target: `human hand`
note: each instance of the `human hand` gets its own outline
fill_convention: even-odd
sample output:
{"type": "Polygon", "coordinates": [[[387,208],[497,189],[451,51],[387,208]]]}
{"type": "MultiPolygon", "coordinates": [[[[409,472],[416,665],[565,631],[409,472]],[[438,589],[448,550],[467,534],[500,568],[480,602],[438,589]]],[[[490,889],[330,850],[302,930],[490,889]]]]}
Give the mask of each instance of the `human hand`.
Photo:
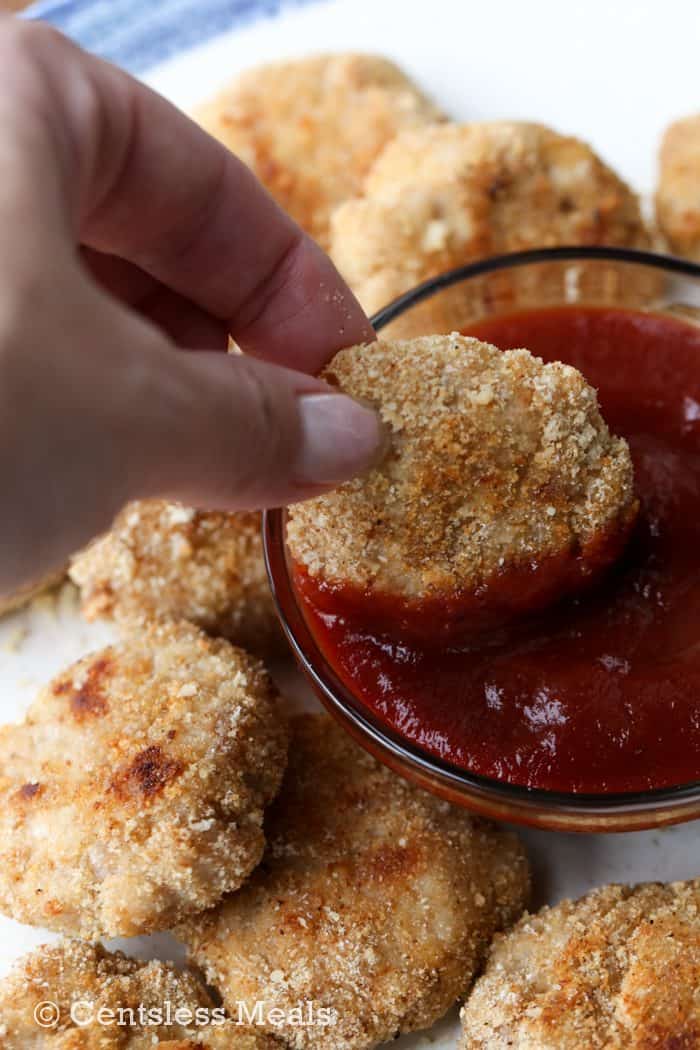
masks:
{"type": "Polygon", "coordinates": [[[172,106],[118,70],[83,52],[49,27],[0,17],[0,223],[4,234],[0,265],[0,475],[4,500],[0,536],[0,594],[47,572],[107,526],[127,500],[158,496],[226,510],[278,505],[307,497],[370,467],[381,441],[377,416],[312,377],[339,347],[374,338],[367,318],[327,257],[274,203],[248,169],[172,106]],[[229,332],[245,354],[226,354],[229,332]]]}

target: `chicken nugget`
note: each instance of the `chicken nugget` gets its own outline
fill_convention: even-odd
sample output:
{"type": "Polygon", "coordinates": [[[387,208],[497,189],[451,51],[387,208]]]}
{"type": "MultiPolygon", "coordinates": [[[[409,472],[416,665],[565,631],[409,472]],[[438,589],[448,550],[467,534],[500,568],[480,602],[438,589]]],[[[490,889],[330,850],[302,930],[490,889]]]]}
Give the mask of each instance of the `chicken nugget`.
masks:
{"type": "Polygon", "coordinates": [[[356,346],[340,351],[325,369],[324,378],[344,392],[375,405],[388,431],[389,449],[382,463],[367,475],[288,510],[287,541],[297,566],[326,590],[315,588],[318,601],[328,594],[332,613],[361,606],[364,615],[409,630],[414,614],[423,631],[428,608],[434,609],[432,620],[441,637],[542,607],[560,596],[588,585],[619,556],[637,514],[631,457],[625,440],[612,436],[599,411],[596,393],[576,369],[558,362],[545,364],[526,350],[505,350],[455,334],[356,346]]]}
{"type": "MultiPolygon", "coordinates": [[[[482,257],[532,248],[599,244],[646,248],[651,244],[635,194],[585,143],[536,124],[511,122],[434,125],[403,132],[380,154],[366,179],[364,195],[338,206],[331,219],[331,256],[367,312],[372,313],[425,279],[482,257]]],[[[465,323],[469,315],[462,304],[462,315],[450,323],[465,323]]],[[[533,289],[520,287],[521,297],[533,289]]]]}
{"type": "Polygon", "coordinates": [[[260,518],[258,513],[200,512],[177,503],[154,499],[130,503],[118,514],[109,533],[94,542],[73,560],[69,574],[81,590],[84,616],[91,620],[101,616],[112,617],[127,628],[138,628],[152,621],[187,621],[260,655],[269,655],[283,650],[282,636],[267,579],[262,549],[260,518]]]}
{"type": "Polygon", "coordinates": [[[176,972],[171,966],[155,961],[143,963],[78,940],[67,940],[55,945],[46,945],[19,960],[8,977],[0,982],[0,1049],[5,1050],[127,1050],[149,1050],[156,1045],[168,1050],[274,1050],[281,1045],[265,1034],[234,1025],[212,1001],[202,984],[189,974],[176,972]]]}
{"type": "Polygon", "coordinates": [[[365,1050],[399,1034],[430,1026],[466,991],[495,930],[505,927],[521,912],[529,892],[528,862],[516,837],[427,794],[380,765],[326,716],[302,715],[293,721],[290,765],[279,796],[266,818],[268,845],[263,862],[245,886],[214,911],[187,924],[182,934],[194,957],[228,1003],[265,1004],[265,1012],[280,1010],[286,1020],[275,1030],[293,1050],[365,1050]],[[297,1020],[300,1008],[316,1022],[303,1027],[297,1020]]]}
{"type": "Polygon", "coordinates": [[[662,141],[659,160],[659,181],[656,196],[656,212],[658,225],[674,252],[700,262],[700,113],[680,120],[669,126],[662,141]]]}
{"type": "Polygon", "coordinates": [[[166,928],[191,913],[212,906],[226,891],[236,889],[260,860],[264,846],[262,812],[279,787],[285,763],[287,734],[271,681],[258,661],[223,640],[212,640],[190,625],[155,627],[118,646],[109,647],[77,662],[41,691],[22,723],[0,729],[0,910],[21,921],[81,936],[129,936],[166,928]]]}
{"type": "Polygon", "coordinates": [[[462,1012],[462,1050],[650,1050],[696,1050],[700,1045],[700,879],[683,883],[604,886],[575,902],[567,901],[525,917],[509,932],[496,938],[484,974],[479,978],[462,1012]]]}
{"type": "Polygon", "coordinates": [[[194,113],[195,119],[248,165],[287,212],[323,246],[327,248],[329,215],[337,204],[360,193],[364,177],[380,151],[399,131],[440,120],[440,112],[396,65],[382,57],[362,54],[325,54],[254,68],[244,73],[220,95],[194,113]]]}

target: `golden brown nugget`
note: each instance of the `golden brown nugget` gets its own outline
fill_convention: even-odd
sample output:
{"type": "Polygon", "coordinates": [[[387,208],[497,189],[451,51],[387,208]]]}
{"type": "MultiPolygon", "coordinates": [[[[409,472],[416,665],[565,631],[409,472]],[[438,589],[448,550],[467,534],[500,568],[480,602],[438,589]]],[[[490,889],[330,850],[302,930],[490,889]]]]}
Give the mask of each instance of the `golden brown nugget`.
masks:
{"type": "Polygon", "coordinates": [[[525,917],[509,932],[496,938],[485,972],[477,982],[462,1012],[463,1036],[460,1050],[661,1050],[697,1050],[700,1046],[700,879],[683,883],[604,887],[575,902],[568,901],[525,917]]]}
{"type": "Polygon", "coordinates": [[[673,251],[696,261],[700,261],[700,113],[677,121],[667,129],[662,142],[659,160],[659,182],[656,197],[656,212],[658,225],[673,251]]]}
{"type": "Polygon", "coordinates": [[[328,1016],[336,1023],[303,1027],[291,1020],[274,1030],[294,1050],[365,1050],[401,1033],[430,1026],[466,991],[494,932],[512,922],[526,903],[529,884],[527,861],[515,836],[465,814],[408,783],[378,763],[325,716],[304,715],[293,721],[290,765],[279,796],[266,818],[268,846],[263,862],[246,885],[219,908],[188,925],[183,934],[193,956],[229,1004],[242,1000],[251,1010],[257,1000],[292,1017],[299,1004],[310,1003],[316,1019],[328,1016]]]}
{"type": "Polygon", "coordinates": [[[65,577],[66,573],[65,566],[61,570],[51,573],[34,583],[26,586],[11,594],[0,598],[0,616],[16,610],[28,604],[35,598],[59,584],[65,577]]]}
{"type": "Polygon", "coordinates": [[[650,242],[634,192],[584,143],[538,124],[511,122],[436,125],[403,132],[386,147],[368,174],[363,196],[347,201],[334,212],[331,224],[331,256],[369,314],[429,277],[481,257],[538,247],[599,244],[646,248],[650,242]]]}
{"type": "Polygon", "coordinates": [[[78,940],[67,940],[55,945],[46,945],[21,959],[0,985],[0,1050],[113,1050],[149,1050],[156,1045],[168,1050],[274,1050],[281,1045],[263,1033],[238,1027],[225,1019],[222,1008],[217,1008],[202,985],[189,974],[176,972],[171,966],[156,961],[140,962],[78,940]]]}
{"type": "Polygon", "coordinates": [[[356,594],[366,615],[389,616],[384,598],[390,598],[400,620],[420,603],[439,602],[439,622],[469,624],[472,612],[478,621],[535,607],[588,582],[618,555],[637,512],[630,453],[625,440],[612,436],[599,411],[596,394],[577,370],[560,362],[545,364],[525,350],[502,351],[478,340],[455,334],[356,346],[338,352],[322,374],[330,383],[376,407],[388,431],[389,449],[382,463],[367,475],[289,510],[287,537],[293,558],[309,575],[334,589],[334,607],[344,591],[356,594]]]}
{"type": "Polygon", "coordinates": [[[18,920],[85,937],[131,935],[164,929],[190,914],[211,906],[227,891],[236,889],[258,862],[264,849],[263,811],[279,787],[285,763],[287,736],[272,683],[259,662],[223,640],[211,640],[189,625],[151,628],[138,637],[80,660],[42,690],[21,724],[0,729],[0,910],[18,920]]]}
{"type": "Polygon", "coordinates": [[[364,177],[382,148],[401,130],[440,120],[440,112],[395,64],[382,57],[362,54],[325,54],[259,67],[245,72],[218,97],[194,113],[199,123],[248,164],[286,211],[323,246],[327,247],[329,215],[337,204],[360,193],[364,177]]]}
{"type": "Polygon", "coordinates": [[[220,636],[264,656],[282,649],[282,636],[268,583],[263,556],[259,513],[201,512],[163,499],[129,503],[116,518],[110,531],[73,560],[69,576],[81,588],[83,611],[87,618],[112,617],[128,628],[138,628],[152,621],[190,621],[215,636],[220,636]]]}

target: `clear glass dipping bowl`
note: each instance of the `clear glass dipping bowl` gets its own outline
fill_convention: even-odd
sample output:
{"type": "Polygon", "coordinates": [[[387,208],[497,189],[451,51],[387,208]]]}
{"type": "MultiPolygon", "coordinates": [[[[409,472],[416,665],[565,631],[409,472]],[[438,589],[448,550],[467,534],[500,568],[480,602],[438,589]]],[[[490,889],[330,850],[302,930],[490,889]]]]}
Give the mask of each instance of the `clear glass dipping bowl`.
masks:
{"type": "MultiPolygon", "coordinates": [[[[527,788],[474,774],[434,756],[386,725],[340,681],[314,641],[293,587],[285,542],[285,510],[267,511],[263,526],[268,573],[284,631],[301,669],[324,706],[362,746],[395,771],[449,801],[495,819],[551,829],[584,832],[636,830],[700,818],[700,782],[635,793],[615,794],[579,794],[527,788]]],[[[592,247],[544,249],[485,259],[431,279],[384,308],[372,320],[383,336],[402,337],[463,329],[481,320],[521,310],[566,305],[623,306],[672,316],[700,325],[700,266],[683,260],[630,250],[592,247]]]]}

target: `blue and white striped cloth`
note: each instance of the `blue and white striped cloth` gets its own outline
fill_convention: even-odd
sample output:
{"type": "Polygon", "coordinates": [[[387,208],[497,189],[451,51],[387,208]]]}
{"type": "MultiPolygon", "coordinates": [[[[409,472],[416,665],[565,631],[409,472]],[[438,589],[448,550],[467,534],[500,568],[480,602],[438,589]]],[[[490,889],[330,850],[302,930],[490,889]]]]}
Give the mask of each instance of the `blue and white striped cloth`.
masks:
{"type": "Polygon", "coordinates": [[[84,47],[134,73],[140,73],[223,32],[242,27],[263,18],[271,18],[288,9],[314,3],[320,0],[40,0],[26,11],[25,17],[43,19],[57,27],[84,47]]]}

